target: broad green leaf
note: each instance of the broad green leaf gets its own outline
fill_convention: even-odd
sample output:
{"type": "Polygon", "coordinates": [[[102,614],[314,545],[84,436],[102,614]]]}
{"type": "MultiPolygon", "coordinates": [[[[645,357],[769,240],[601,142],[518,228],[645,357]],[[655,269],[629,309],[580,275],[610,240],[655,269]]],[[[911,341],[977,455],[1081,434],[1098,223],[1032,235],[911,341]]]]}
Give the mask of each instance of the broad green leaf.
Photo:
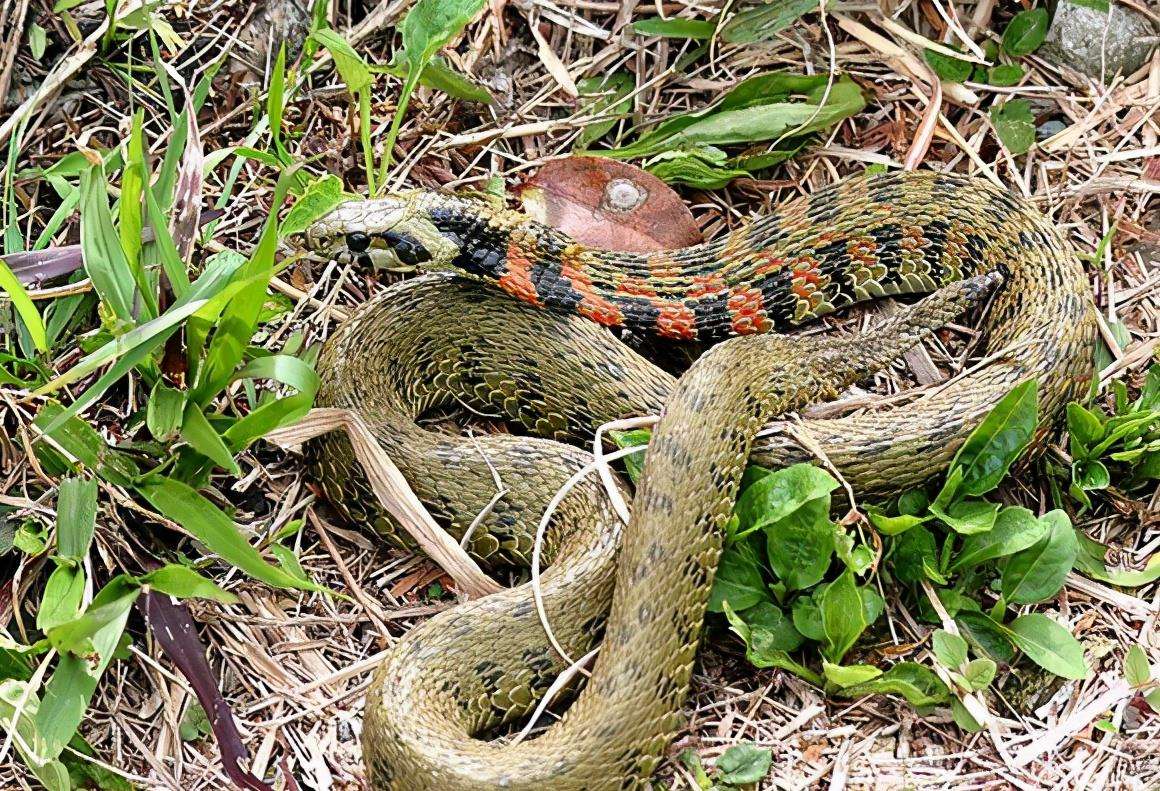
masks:
{"type": "Polygon", "coordinates": [[[923,52],[923,57],[941,81],[962,83],[971,77],[973,67],[972,63],[940,53],[926,47],[923,52]]]}
{"type": "Polygon", "coordinates": [[[250,576],[275,587],[321,590],[316,584],[304,582],[269,564],[248,542],[237,525],[214,504],[184,483],[158,475],[154,475],[137,484],[136,489],[158,512],[179,524],[212,551],[250,576]]]}
{"type": "Polygon", "coordinates": [[[723,602],[728,602],[730,606],[739,611],[747,609],[769,598],[757,561],[744,545],[740,544],[726,548],[719,564],[710,597],[708,606],[709,612],[723,612],[723,602]]]}
{"type": "Polygon", "coordinates": [[[861,664],[844,666],[832,663],[823,659],[823,673],[827,681],[840,688],[865,683],[882,675],[882,670],[875,666],[866,664],[861,664]]]}
{"type": "Polygon", "coordinates": [[[1084,458],[1087,454],[1100,440],[1104,434],[1104,428],[1103,423],[1097,415],[1076,402],[1070,402],[1067,406],[1066,411],[1069,436],[1069,449],[1073,458],[1084,458]]]}
{"type": "Polygon", "coordinates": [[[287,214],[282,224],[279,235],[284,238],[301,232],[314,222],[324,216],[342,203],[355,199],[357,197],[344,191],[341,180],[333,174],[326,174],[310,182],[287,214]]]}
{"type": "Polygon", "coordinates": [[[861,595],[855,583],[853,573],[847,569],[839,578],[827,586],[818,602],[825,636],[824,654],[831,662],[838,663],[862,633],[867,626],[861,595]]]}
{"type": "Polygon", "coordinates": [[[792,651],[800,647],[804,639],[794,626],[790,617],[779,607],[771,601],[762,601],[739,614],[749,627],[751,637],[748,642],[756,654],[769,650],[792,651]]]}
{"type": "Polygon", "coordinates": [[[1124,676],[1129,685],[1133,687],[1140,687],[1148,683],[1151,679],[1151,669],[1147,656],[1139,644],[1133,644],[1126,653],[1124,664],[1124,676]]]}
{"type": "Polygon", "coordinates": [[[667,183],[674,184],[684,184],[701,189],[721,189],[737,178],[752,176],[750,170],[726,164],[728,158],[725,152],[712,146],[699,146],[694,149],[663,152],[650,160],[646,167],[648,171],[667,183]]]}
{"type": "Polygon", "coordinates": [[[774,640],[769,633],[763,634],[761,628],[753,628],[738,614],[733,609],[728,602],[724,602],[723,609],[732,631],[740,637],[746,645],[746,659],[757,668],[778,667],[793,673],[819,686],[822,684],[822,678],[811,670],[792,660],[786,651],[773,647],[774,640]]]}
{"type": "Polygon", "coordinates": [[[1160,579],[1160,553],[1155,553],[1150,556],[1141,570],[1114,570],[1106,567],[1104,560],[1108,548],[1077,531],[1076,535],[1079,548],[1074,568],[1089,577],[1123,587],[1139,587],[1160,579]]]}
{"type": "Polygon", "coordinates": [[[96,634],[115,624],[123,624],[133,603],[141,591],[134,579],[125,574],[114,578],[99,591],[83,614],[72,620],[49,629],[46,634],[49,641],[61,654],[69,654],[91,661],[95,652],[98,660],[103,661],[109,658],[101,654],[100,649],[95,647],[94,638],[96,634]]]}
{"type": "Polygon", "coordinates": [[[1004,631],[1008,637],[1035,663],[1056,675],[1071,679],[1082,679],[1087,677],[1089,670],[1085,660],[1083,648],[1070,632],[1052,619],[1040,613],[1030,613],[1015,619],[1004,631]]]}
{"type": "Polygon", "coordinates": [[[1095,491],[1107,488],[1111,482],[1111,475],[1106,465],[1098,460],[1093,459],[1072,464],[1072,476],[1075,484],[1085,491],[1095,491]]]}
{"type": "Polygon", "coordinates": [[[150,395],[146,409],[146,425],[154,439],[163,442],[173,439],[180,431],[185,405],[185,392],[168,386],[162,381],[158,381],[150,395]]]}
{"type": "Polygon", "coordinates": [[[175,564],[169,564],[142,576],[141,582],[160,592],[179,598],[198,598],[211,599],[224,604],[231,604],[237,602],[237,597],[221,588],[212,581],[186,566],[175,564]]]}
{"type": "Polygon", "coordinates": [[[715,762],[715,777],[718,782],[734,785],[739,785],[759,782],[765,777],[769,770],[772,760],[771,750],[767,748],[759,748],[751,743],[742,743],[729,747],[715,762]]]}
{"type": "Polygon", "coordinates": [[[968,646],[965,640],[960,636],[938,628],[932,635],[932,649],[938,661],[948,668],[956,670],[966,662],[968,646]]]}
{"type": "Polygon", "coordinates": [[[807,588],[822,580],[834,553],[834,532],[829,517],[830,496],[826,495],[810,501],[776,521],[765,523],[767,557],[774,572],[789,590],[799,590],[807,588]]]}
{"type": "Polygon", "coordinates": [[[98,485],[95,478],[86,478],[70,477],[61,481],[58,493],[57,506],[57,551],[60,556],[79,562],[87,555],[90,543],[94,533],[97,504],[98,485]]]}
{"type": "Polygon", "coordinates": [[[962,675],[972,691],[978,691],[987,687],[994,678],[997,670],[997,664],[989,658],[978,658],[966,663],[962,670],[962,675]]]}
{"type": "Polygon", "coordinates": [[[771,0],[760,4],[755,4],[742,8],[723,26],[720,34],[723,41],[734,44],[749,44],[773,40],[777,34],[788,28],[804,14],[818,11],[819,7],[817,0],[771,0]]]}
{"type": "Polygon", "coordinates": [[[999,64],[988,69],[986,75],[986,80],[988,84],[999,87],[1010,87],[1018,84],[1025,74],[1023,67],[1017,64],[999,64]]]}
{"type": "Polygon", "coordinates": [[[825,470],[807,463],[800,463],[773,472],[757,480],[747,487],[738,498],[735,509],[741,523],[740,536],[761,528],[771,523],[780,521],[809,503],[823,498],[838,487],[838,482],[825,470]]]}
{"type": "Polygon", "coordinates": [[[959,534],[968,536],[986,533],[992,530],[995,523],[1000,505],[980,499],[968,498],[953,502],[945,511],[932,504],[931,510],[940,520],[959,534]]]}
{"type": "Polygon", "coordinates": [[[951,706],[953,720],[960,728],[969,733],[976,733],[982,731],[983,727],[957,698],[952,698],[950,702],[951,706]]]}
{"type": "Polygon", "coordinates": [[[901,662],[894,665],[880,676],[866,682],[839,689],[836,693],[845,698],[856,698],[871,694],[897,694],[903,696],[912,706],[921,707],[946,703],[951,698],[950,691],[932,670],[922,665],[912,662],[901,662]]]}
{"type": "Polygon", "coordinates": [[[818,593],[816,588],[812,595],[800,595],[793,603],[791,610],[791,615],[794,627],[805,637],[816,642],[822,642],[826,639],[820,610],[817,599],[818,593]]]}
{"type": "Polygon", "coordinates": [[[1028,101],[1021,99],[1007,101],[1002,107],[992,107],[989,114],[997,136],[1007,150],[1015,157],[1027,152],[1035,142],[1035,123],[1028,101]]]}
{"type": "Polygon", "coordinates": [[[1048,524],[1046,535],[1033,545],[1010,556],[1004,565],[1001,584],[1001,588],[1004,598],[1011,604],[1028,604],[1043,601],[1055,595],[1062,587],[1067,574],[1072,568],[1079,550],[1074,530],[1066,514],[1060,510],[1054,510],[1040,518],[1048,524]]]}
{"type": "Polygon", "coordinates": [[[1002,38],[1002,47],[1004,52],[1013,57],[1020,57],[1033,53],[1045,40],[1049,22],[1049,16],[1046,8],[1036,8],[1019,12],[1005,28],[1002,38]]]}
{"type": "MultiPolygon", "coordinates": [[[[488,90],[468,76],[454,69],[442,57],[433,57],[425,67],[419,79],[419,84],[445,93],[455,98],[489,105],[495,99],[488,90]]],[[[370,71],[387,73],[404,80],[408,74],[408,66],[404,58],[399,57],[402,53],[397,50],[390,63],[385,66],[370,66],[370,71]]]]}
{"type": "Polygon", "coordinates": [[[310,34],[312,38],[327,49],[333,59],[340,77],[352,96],[370,87],[373,83],[373,77],[363,58],[340,34],[329,28],[321,28],[310,34]]]}
{"type": "Polygon", "coordinates": [[[27,329],[37,351],[46,354],[49,350],[46,330],[44,321],[28,293],[4,260],[0,256],[0,290],[7,294],[17,314],[27,329]]]}
{"type": "Polygon", "coordinates": [[[987,561],[1007,556],[1031,547],[1047,534],[1051,521],[1037,519],[1030,510],[1020,507],[1006,507],[998,513],[994,526],[990,531],[966,537],[950,568],[952,572],[974,567],[987,561]]]}
{"type": "Polygon", "coordinates": [[[694,19],[653,17],[633,23],[632,28],[634,34],[642,36],[654,36],[698,40],[711,39],[716,30],[716,24],[710,21],[694,19]]]}
{"type": "Polygon", "coordinates": [[[76,619],[79,615],[85,584],[85,576],[83,570],[77,565],[69,563],[60,563],[54,570],[46,583],[36,618],[37,629],[45,632],[57,626],[76,619]]]}
{"type": "Polygon", "coordinates": [[[1002,626],[997,624],[982,612],[966,610],[958,613],[955,617],[955,622],[976,653],[998,662],[1008,663],[1016,656],[1010,640],[1002,626]]]}
{"type": "Polygon", "coordinates": [[[277,398],[259,406],[228,428],[222,436],[230,448],[238,453],[256,439],[279,427],[293,422],[308,412],[320,385],[320,379],[308,363],[301,359],[285,354],[260,357],[247,364],[237,375],[236,379],[265,379],[292,387],[298,391],[295,395],[277,398]]]}
{"type": "Polygon", "coordinates": [[[241,471],[221,436],[208,420],[197,403],[188,402],[182,418],[181,436],[194,450],[211,460],[215,464],[235,476],[240,477],[241,471]]]}
{"type": "Polygon", "coordinates": [[[1017,386],[997,404],[972,433],[957,453],[952,463],[952,468],[963,468],[963,474],[960,492],[970,495],[979,496],[995,488],[1006,474],[1010,466],[1022,453],[1033,437],[1037,421],[1038,394],[1036,380],[1030,380],[1017,386]]]}
{"type": "Polygon", "coordinates": [[[924,561],[937,568],[938,549],[933,535],[927,528],[919,526],[906,531],[894,539],[894,548],[891,558],[891,568],[895,577],[902,582],[917,583],[924,579],[926,575],[923,569],[924,561]]]}

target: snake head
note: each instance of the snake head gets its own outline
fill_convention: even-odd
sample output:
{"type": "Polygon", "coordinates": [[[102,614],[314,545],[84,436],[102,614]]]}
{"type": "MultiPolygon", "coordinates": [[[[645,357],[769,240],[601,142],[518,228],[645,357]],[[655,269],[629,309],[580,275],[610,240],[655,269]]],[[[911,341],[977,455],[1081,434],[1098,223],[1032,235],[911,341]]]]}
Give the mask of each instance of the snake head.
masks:
{"type": "Polygon", "coordinates": [[[358,263],[392,271],[435,270],[444,269],[459,252],[459,247],[442,235],[431,221],[424,200],[426,193],[416,191],[393,194],[370,200],[344,202],[305,229],[302,235],[306,247],[312,251],[342,263],[358,263]]]}

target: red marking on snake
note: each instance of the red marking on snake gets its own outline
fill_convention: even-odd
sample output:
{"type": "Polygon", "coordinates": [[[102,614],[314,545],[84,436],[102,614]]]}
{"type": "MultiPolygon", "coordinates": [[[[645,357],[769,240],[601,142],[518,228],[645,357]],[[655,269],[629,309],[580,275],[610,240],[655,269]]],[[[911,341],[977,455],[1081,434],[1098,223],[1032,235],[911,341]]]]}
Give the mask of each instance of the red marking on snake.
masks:
{"type": "Polygon", "coordinates": [[[521,249],[515,240],[509,242],[506,259],[506,271],[496,282],[505,291],[520,300],[538,306],[542,306],[536,287],[530,277],[532,262],[521,249]]]}
{"type": "Polygon", "coordinates": [[[727,303],[727,308],[730,314],[733,332],[740,335],[767,332],[772,328],[772,323],[765,313],[764,309],[762,292],[756,288],[737,287],[733,289],[727,303]]]}
{"type": "Polygon", "coordinates": [[[573,289],[581,295],[581,301],[577,308],[577,313],[605,326],[619,326],[623,324],[623,314],[618,305],[608,299],[595,288],[582,260],[578,254],[566,249],[561,256],[561,276],[569,280],[573,289]]]}
{"type": "Polygon", "coordinates": [[[725,290],[726,286],[722,276],[718,273],[706,275],[697,275],[693,276],[693,283],[689,288],[687,294],[689,298],[698,298],[704,296],[716,294],[725,290]]]}
{"type": "Polygon", "coordinates": [[[657,320],[657,326],[659,334],[665,337],[686,340],[690,340],[696,338],[695,317],[693,310],[683,303],[659,299],[652,302],[660,311],[657,320]]]}
{"type": "Polygon", "coordinates": [[[758,260],[763,261],[754,269],[754,275],[758,277],[767,275],[779,270],[784,267],[786,262],[784,258],[780,257],[769,251],[759,251],[757,254],[758,260]]]}
{"type": "Polygon", "coordinates": [[[793,267],[794,278],[792,288],[794,294],[803,299],[809,299],[822,281],[822,275],[817,269],[819,262],[811,256],[803,256],[794,260],[793,267]]]}

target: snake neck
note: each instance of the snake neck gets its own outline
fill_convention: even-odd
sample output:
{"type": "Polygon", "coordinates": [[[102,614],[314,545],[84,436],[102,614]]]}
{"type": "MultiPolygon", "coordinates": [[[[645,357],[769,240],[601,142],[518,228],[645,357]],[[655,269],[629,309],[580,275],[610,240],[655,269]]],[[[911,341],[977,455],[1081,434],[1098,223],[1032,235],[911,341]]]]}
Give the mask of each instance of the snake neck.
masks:
{"type": "Polygon", "coordinates": [[[952,281],[981,273],[988,251],[1016,241],[1009,218],[1023,207],[1003,191],[961,176],[935,173],[894,173],[849,180],[783,205],[777,212],[754,218],[723,237],[683,249],[640,253],[610,251],[583,245],[567,235],[518,213],[470,198],[423,192],[418,199],[419,213],[459,250],[449,262],[452,269],[494,284],[523,302],[585,317],[604,325],[684,340],[703,340],[788,329],[843,307],[880,296],[929,292],[952,281]]]}

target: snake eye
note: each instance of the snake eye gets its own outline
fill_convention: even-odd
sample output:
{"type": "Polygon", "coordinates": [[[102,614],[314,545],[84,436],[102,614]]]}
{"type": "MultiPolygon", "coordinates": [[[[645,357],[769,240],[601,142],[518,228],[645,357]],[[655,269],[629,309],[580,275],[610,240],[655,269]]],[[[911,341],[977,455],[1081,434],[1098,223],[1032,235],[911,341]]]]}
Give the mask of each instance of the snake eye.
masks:
{"type": "Polygon", "coordinates": [[[411,266],[416,266],[430,260],[431,256],[429,251],[422,245],[407,235],[391,231],[387,231],[384,235],[386,241],[398,258],[401,263],[411,266]]]}
{"type": "Polygon", "coordinates": [[[349,250],[355,253],[361,253],[366,251],[370,245],[370,240],[367,234],[360,232],[351,232],[346,234],[345,238],[346,244],[349,250]]]}

